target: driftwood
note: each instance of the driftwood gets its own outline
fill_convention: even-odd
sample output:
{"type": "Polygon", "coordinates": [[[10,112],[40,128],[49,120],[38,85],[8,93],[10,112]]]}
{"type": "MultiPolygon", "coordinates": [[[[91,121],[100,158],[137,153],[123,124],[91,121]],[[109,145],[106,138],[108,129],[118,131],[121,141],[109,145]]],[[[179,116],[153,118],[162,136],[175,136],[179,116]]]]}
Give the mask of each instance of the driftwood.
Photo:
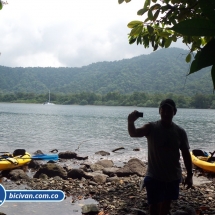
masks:
{"type": "Polygon", "coordinates": [[[122,149],[126,149],[124,147],[121,147],[117,148],[111,151],[114,152],[115,152],[122,149]]]}
{"type": "Polygon", "coordinates": [[[81,145],[82,144],[85,142],[89,141],[90,140],[87,140],[83,141],[79,144],[77,149],[74,150],[77,151],[81,145]]]}

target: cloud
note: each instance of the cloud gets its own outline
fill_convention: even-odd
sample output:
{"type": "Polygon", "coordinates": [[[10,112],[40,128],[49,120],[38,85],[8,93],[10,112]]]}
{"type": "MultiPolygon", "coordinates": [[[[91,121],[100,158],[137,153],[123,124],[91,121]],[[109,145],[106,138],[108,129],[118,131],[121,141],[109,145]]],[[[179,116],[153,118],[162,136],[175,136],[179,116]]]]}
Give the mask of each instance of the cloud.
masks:
{"type": "Polygon", "coordinates": [[[57,67],[65,66],[66,67],[81,67],[93,63],[103,61],[113,61],[136,56],[143,54],[149,54],[153,49],[146,49],[142,46],[133,45],[129,45],[127,35],[130,31],[127,27],[127,23],[132,20],[140,20],[143,18],[136,15],[137,10],[142,7],[142,2],[132,1],[128,4],[124,3],[119,5],[117,0],[63,0],[59,1],[55,0],[8,0],[9,4],[5,6],[0,12],[0,52],[2,53],[0,57],[0,65],[12,67],[35,67],[39,66],[44,67],[48,66],[57,67]]]}

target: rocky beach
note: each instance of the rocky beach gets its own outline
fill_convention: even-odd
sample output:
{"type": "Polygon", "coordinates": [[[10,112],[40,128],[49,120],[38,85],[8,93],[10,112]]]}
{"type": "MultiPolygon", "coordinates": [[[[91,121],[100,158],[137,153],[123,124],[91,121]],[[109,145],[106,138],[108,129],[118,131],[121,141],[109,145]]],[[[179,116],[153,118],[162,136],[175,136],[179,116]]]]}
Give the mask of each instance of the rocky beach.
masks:
{"type": "MultiPolygon", "coordinates": [[[[43,190],[62,190],[65,194],[65,198],[70,198],[71,205],[82,199],[94,199],[99,204],[87,204],[82,206],[82,214],[109,215],[132,215],[137,214],[148,215],[148,206],[147,202],[146,191],[143,186],[142,190],[140,185],[145,175],[147,163],[143,162],[137,158],[131,158],[128,162],[124,162],[122,166],[117,166],[112,160],[106,159],[108,152],[101,151],[96,153],[102,156],[97,162],[93,163],[89,162],[87,157],[82,157],[71,151],[67,151],[58,153],[59,158],[58,162],[52,161],[45,162],[32,160],[28,165],[22,168],[4,171],[1,172],[1,182],[6,190],[22,189],[43,190]]],[[[180,188],[180,196],[178,200],[173,202],[170,213],[172,215],[204,215],[215,214],[215,191],[214,187],[215,179],[215,174],[204,172],[193,165],[194,175],[194,184],[192,188],[188,190],[181,183],[180,188]]],[[[185,171],[182,165],[183,171],[185,177],[185,171]]],[[[74,214],[71,208],[71,214],[74,214]]]]}

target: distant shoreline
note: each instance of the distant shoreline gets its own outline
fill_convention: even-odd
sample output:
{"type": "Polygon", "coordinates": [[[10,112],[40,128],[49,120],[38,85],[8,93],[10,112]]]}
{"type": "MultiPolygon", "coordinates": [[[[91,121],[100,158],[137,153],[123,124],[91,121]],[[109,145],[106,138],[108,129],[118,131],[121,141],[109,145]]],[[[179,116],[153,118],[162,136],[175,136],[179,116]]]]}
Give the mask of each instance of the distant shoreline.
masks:
{"type": "MultiPolygon", "coordinates": [[[[68,105],[73,106],[101,106],[112,107],[110,106],[115,107],[126,107],[147,108],[158,108],[158,105],[157,107],[153,106],[146,106],[130,105],[113,105],[97,104],[88,104],[84,105],[80,104],[71,104],[55,103],[53,102],[54,105],[61,105],[70,106],[68,105]]],[[[40,103],[24,102],[17,102],[13,101],[15,102],[0,102],[0,104],[30,104],[45,105],[44,103],[40,103]]],[[[179,109],[194,109],[205,110],[203,109],[208,110],[214,110],[215,108],[215,107],[213,108],[203,108],[187,107],[176,107],[179,109]]],[[[50,106],[49,104],[48,106],[50,106]]],[[[52,104],[51,106],[53,106],[52,104]]]]}
{"type": "Polygon", "coordinates": [[[80,92],[82,93],[70,94],[62,94],[54,93],[46,94],[24,93],[18,93],[0,94],[0,102],[7,103],[24,103],[28,104],[30,103],[35,104],[54,103],[55,105],[59,104],[64,105],[81,105],[110,106],[123,106],[146,107],[157,108],[162,100],[167,98],[171,98],[175,101],[178,108],[208,109],[215,109],[215,95],[208,95],[198,94],[191,96],[187,96],[169,93],[166,94],[162,93],[154,93],[138,92],[134,92],[130,94],[123,94],[119,92],[110,92],[106,94],[101,94],[89,92],[80,92]]]}

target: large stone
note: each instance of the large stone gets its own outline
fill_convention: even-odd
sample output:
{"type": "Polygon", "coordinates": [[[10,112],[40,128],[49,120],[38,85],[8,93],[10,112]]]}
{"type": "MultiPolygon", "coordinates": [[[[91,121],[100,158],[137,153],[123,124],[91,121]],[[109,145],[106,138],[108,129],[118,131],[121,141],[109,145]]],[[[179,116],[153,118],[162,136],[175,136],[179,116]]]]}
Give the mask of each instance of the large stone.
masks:
{"type": "Polygon", "coordinates": [[[193,176],[193,184],[194,186],[198,186],[209,183],[212,183],[212,181],[207,178],[203,176],[198,176],[200,177],[193,176]]]}
{"type": "Polygon", "coordinates": [[[110,155],[110,153],[105,151],[99,151],[94,154],[97,154],[102,156],[106,156],[110,155]]]}
{"type": "Polygon", "coordinates": [[[9,178],[12,180],[16,181],[22,179],[30,180],[29,176],[21,169],[14,169],[10,171],[9,174],[9,178]]]}
{"type": "Polygon", "coordinates": [[[80,178],[85,177],[85,172],[81,169],[73,169],[69,170],[69,171],[67,175],[68,178],[78,179],[82,179],[80,178]]]}
{"type": "Polygon", "coordinates": [[[97,161],[96,164],[98,164],[106,168],[111,167],[115,164],[112,162],[114,161],[105,159],[103,160],[97,161]]]}
{"type": "Polygon", "coordinates": [[[107,176],[103,174],[98,174],[94,176],[93,179],[96,183],[101,184],[105,183],[107,178],[107,176]]]}
{"type": "Polygon", "coordinates": [[[146,171],[146,165],[140,160],[136,158],[134,158],[128,161],[128,163],[129,167],[131,171],[132,172],[138,175],[139,176],[144,176],[146,171]]]}
{"type": "Polygon", "coordinates": [[[97,205],[93,204],[87,204],[83,206],[82,206],[81,210],[82,208],[82,214],[88,214],[88,213],[92,215],[94,214],[97,215],[99,211],[99,209],[97,205]]]}
{"type": "Polygon", "coordinates": [[[45,174],[49,177],[53,177],[58,176],[64,179],[68,178],[67,177],[67,173],[66,170],[62,167],[54,163],[48,163],[43,165],[39,168],[39,169],[35,174],[33,177],[35,178],[39,178],[40,174],[45,174]]]}
{"type": "Polygon", "coordinates": [[[129,160],[127,164],[124,165],[124,167],[118,168],[120,169],[116,171],[116,175],[120,177],[123,177],[133,175],[135,174],[139,176],[144,176],[146,171],[146,165],[140,160],[136,158],[132,158],[134,159],[129,160]]]}
{"type": "Polygon", "coordinates": [[[29,168],[35,169],[39,169],[40,165],[38,161],[34,160],[31,160],[29,164],[28,165],[29,168]]]}
{"type": "Polygon", "coordinates": [[[58,154],[59,158],[68,159],[76,158],[77,156],[78,155],[74,152],[68,151],[64,152],[61,152],[58,154]]]}
{"type": "Polygon", "coordinates": [[[108,177],[106,181],[109,182],[119,182],[121,179],[119,177],[115,176],[113,177],[108,177]]]}
{"type": "Polygon", "coordinates": [[[90,173],[86,173],[86,176],[84,177],[88,176],[88,178],[92,178],[93,181],[99,184],[102,184],[106,182],[108,176],[104,174],[97,172],[94,172],[90,173]]]}
{"type": "Polygon", "coordinates": [[[128,165],[124,165],[126,166],[120,168],[115,172],[118,177],[124,177],[129,176],[135,174],[132,172],[131,171],[128,165]]]}
{"type": "Polygon", "coordinates": [[[103,170],[104,168],[102,165],[98,164],[92,164],[91,166],[90,164],[90,169],[93,171],[103,170]]]}
{"type": "Polygon", "coordinates": [[[41,150],[38,150],[34,152],[35,155],[39,155],[44,154],[41,150]]]}
{"type": "Polygon", "coordinates": [[[78,154],[75,158],[75,159],[80,160],[87,160],[88,158],[88,156],[78,156],[78,154]]]}
{"type": "Polygon", "coordinates": [[[103,169],[103,173],[109,176],[114,176],[116,173],[117,170],[118,172],[119,168],[117,167],[111,167],[109,168],[105,168],[103,169]]]}

